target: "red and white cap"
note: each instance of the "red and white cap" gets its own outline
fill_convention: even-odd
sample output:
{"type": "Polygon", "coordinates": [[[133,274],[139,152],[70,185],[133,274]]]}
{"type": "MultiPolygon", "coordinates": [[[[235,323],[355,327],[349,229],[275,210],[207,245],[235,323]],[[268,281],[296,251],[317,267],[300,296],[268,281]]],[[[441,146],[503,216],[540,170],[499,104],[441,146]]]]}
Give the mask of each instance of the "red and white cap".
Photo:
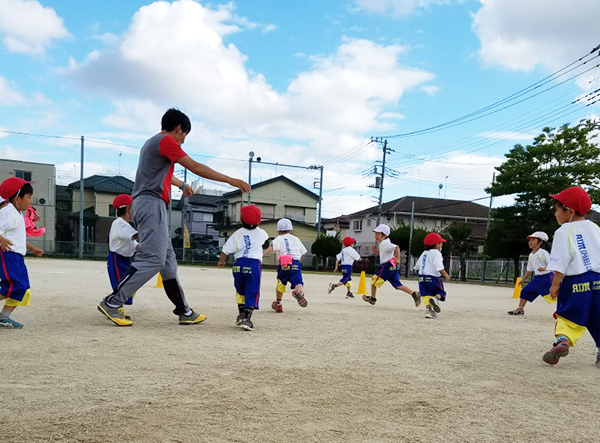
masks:
{"type": "Polygon", "coordinates": [[[20,178],[16,177],[11,177],[4,180],[0,185],[0,195],[3,199],[7,200],[21,190],[24,185],[28,183],[28,182],[20,178]]]}
{"type": "Polygon", "coordinates": [[[350,246],[356,242],[357,241],[353,238],[348,236],[342,240],[343,246],[347,247],[350,246]]]}
{"type": "Polygon", "coordinates": [[[390,228],[389,226],[384,224],[379,224],[374,230],[373,228],[373,232],[378,232],[383,234],[387,236],[389,236],[390,232],[390,228]]]}
{"type": "Polygon", "coordinates": [[[566,207],[574,210],[581,215],[585,215],[591,208],[592,203],[589,195],[582,187],[574,186],[566,189],[557,194],[549,196],[562,203],[566,207]]]}
{"type": "Polygon", "coordinates": [[[241,213],[241,220],[250,225],[258,226],[261,221],[261,211],[257,206],[253,205],[248,205],[242,207],[240,211],[241,213]]]}
{"type": "Polygon", "coordinates": [[[434,244],[446,242],[446,240],[438,233],[430,233],[425,236],[424,241],[424,245],[431,246],[436,245],[434,244]]]}
{"type": "Polygon", "coordinates": [[[115,209],[126,206],[131,206],[133,201],[131,196],[127,194],[118,194],[114,199],[112,205],[115,209]]]}
{"type": "Polygon", "coordinates": [[[536,231],[527,237],[527,239],[534,238],[540,239],[540,240],[544,241],[548,241],[549,239],[549,237],[545,232],[541,231],[536,231]]]}

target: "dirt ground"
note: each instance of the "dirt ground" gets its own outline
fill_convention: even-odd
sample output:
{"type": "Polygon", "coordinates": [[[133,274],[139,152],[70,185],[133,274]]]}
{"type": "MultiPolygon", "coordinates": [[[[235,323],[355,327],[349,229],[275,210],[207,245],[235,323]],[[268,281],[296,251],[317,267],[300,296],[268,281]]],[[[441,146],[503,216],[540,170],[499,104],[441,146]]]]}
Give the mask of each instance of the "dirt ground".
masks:
{"type": "Polygon", "coordinates": [[[380,292],[378,304],[371,306],[359,299],[345,299],[342,288],[328,295],[325,288],[335,275],[305,275],[308,308],[300,308],[288,293],[284,299],[284,313],[276,314],[270,307],[274,294],[275,273],[264,271],[261,310],[254,314],[256,331],[243,332],[234,325],[237,312],[230,269],[182,267],[179,274],[190,304],[208,315],[208,321],[195,326],[179,326],[163,290],[155,288],[156,278],[141,289],[129,311],[135,326],[120,329],[101,316],[95,306],[110,288],[103,262],[27,258],[33,291],[33,306],[15,310],[14,318],[26,324],[23,330],[0,330],[2,385],[2,442],[545,442],[591,442],[599,439],[600,411],[600,371],[594,366],[595,346],[589,334],[555,368],[544,364],[540,358],[553,342],[553,307],[540,300],[528,307],[526,316],[514,318],[505,313],[516,306],[511,289],[452,283],[446,285],[449,295],[438,320],[425,319],[423,308],[416,309],[410,297],[386,285],[380,292]]]}

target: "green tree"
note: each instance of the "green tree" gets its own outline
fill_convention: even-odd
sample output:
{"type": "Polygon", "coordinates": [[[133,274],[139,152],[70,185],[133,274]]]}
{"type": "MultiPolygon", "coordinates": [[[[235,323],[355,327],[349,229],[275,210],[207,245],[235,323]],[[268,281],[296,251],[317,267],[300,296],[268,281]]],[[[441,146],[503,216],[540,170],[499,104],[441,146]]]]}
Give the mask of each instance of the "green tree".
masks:
{"type": "Polygon", "coordinates": [[[315,255],[320,258],[321,263],[325,263],[325,259],[328,257],[333,257],[337,255],[341,250],[343,245],[338,236],[333,236],[321,235],[313,243],[311,247],[311,252],[315,255]]]}
{"type": "Polygon", "coordinates": [[[452,251],[460,256],[460,267],[459,276],[462,281],[466,281],[466,257],[472,247],[472,243],[469,238],[472,232],[472,228],[463,223],[454,223],[447,229],[452,241],[452,251]]]}
{"type": "MultiPolygon", "coordinates": [[[[410,225],[403,224],[393,228],[390,233],[389,237],[391,242],[399,246],[401,251],[408,251],[410,238],[410,225]]],[[[411,255],[418,257],[423,252],[424,248],[423,241],[428,232],[427,230],[413,226],[413,233],[411,251],[411,255]]]]}
{"type": "Polygon", "coordinates": [[[496,197],[510,195],[514,197],[514,205],[495,209],[493,213],[494,220],[486,244],[487,253],[492,257],[510,258],[515,261],[515,279],[518,272],[518,256],[528,251],[524,238],[532,231],[542,230],[551,234],[558,226],[554,217],[551,194],[555,194],[568,187],[576,185],[586,188],[594,201],[600,201],[600,147],[592,141],[597,135],[598,124],[589,120],[583,120],[571,128],[567,123],[556,129],[547,127],[534,139],[532,144],[524,146],[520,144],[515,145],[506,156],[507,160],[497,168],[498,173],[495,182],[485,191],[496,197]]]}

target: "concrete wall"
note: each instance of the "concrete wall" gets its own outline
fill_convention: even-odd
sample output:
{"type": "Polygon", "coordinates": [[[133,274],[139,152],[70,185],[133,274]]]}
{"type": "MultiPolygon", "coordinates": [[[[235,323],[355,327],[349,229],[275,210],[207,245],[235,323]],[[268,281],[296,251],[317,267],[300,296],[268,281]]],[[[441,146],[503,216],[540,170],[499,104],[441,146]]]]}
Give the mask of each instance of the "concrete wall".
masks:
{"type": "Polygon", "coordinates": [[[45,250],[51,251],[54,247],[56,216],[56,186],[55,179],[56,175],[54,165],[48,164],[2,159],[0,162],[0,182],[7,178],[16,176],[16,171],[25,171],[31,173],[31,183],[33,187],[33,192],[32,205],[36,210],[41,219],[36,225],[45,227],[46,231],[45,235],[33,238],[29,236],[28,241],[45,250]]]}

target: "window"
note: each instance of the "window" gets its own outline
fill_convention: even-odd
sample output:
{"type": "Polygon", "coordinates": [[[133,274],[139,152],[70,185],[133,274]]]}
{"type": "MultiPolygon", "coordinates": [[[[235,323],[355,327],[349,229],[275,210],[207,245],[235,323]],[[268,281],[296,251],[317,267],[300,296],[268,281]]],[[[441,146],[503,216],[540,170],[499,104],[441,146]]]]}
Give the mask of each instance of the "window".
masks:
{"type": "Polygon", "coordinates": [[[353,223],[353,230],[356,232],[362,231],[362,224],[363,220],[354,220],[353,223]]]}
{"type": "Polygon", "coordinates": [[[31,180],[32,182],[32,173],[31,171],[15,170],[15,176],[22,179],[30,182],[31,180]]]}
{"type": "Polygon", "coordinates": [[[202,213],[202,221],[205,222],[213,222],[213,213],[202,213]]]}
{"type": "Polygon", "coordinates": [[[301,207],[290,206],[286,206],[285,209],[285,217],[291,219],[289,220],[293,220],[303,222],[305,221],[305,208],[301,207]]]}
{"type": "Polygon", "coordinates": [[[113,207],[111,203],[109,206],[109,216],[116,216],[116,212],[114,207],[113,207]]]}
{"type": "Polygon", "coordinates": [[[275,205],[269,204],[265,204],[257,203],[256,206],[260,209],[261,213],[261,218],[262,220],[275,219],[275,205]]]}
{"type": "Polygon", "coordinates": [[[372,223],[372,219],[367,219],[367,227],[371,227],[372,223]]]}

